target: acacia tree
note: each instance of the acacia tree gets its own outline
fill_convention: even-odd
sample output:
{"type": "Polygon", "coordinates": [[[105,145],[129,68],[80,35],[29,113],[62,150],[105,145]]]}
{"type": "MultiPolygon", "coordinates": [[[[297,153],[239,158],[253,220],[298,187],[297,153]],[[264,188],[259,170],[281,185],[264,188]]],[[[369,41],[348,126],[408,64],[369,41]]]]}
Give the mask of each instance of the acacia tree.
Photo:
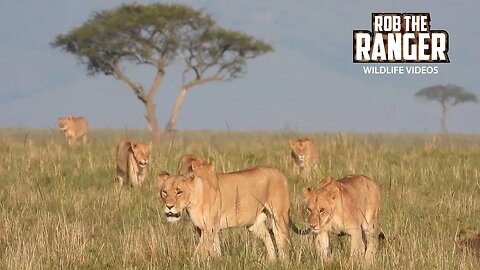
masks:
{"type": "Polygon", "coordinates": [[[225,81],[237,78],[244,74],[247,60],[274,50],[269,44],[240,32],[225,29],[217,25],[215,21],[202,10],[196,10],[184,5],[174,4],[170,5],[162,4],[143,5],[135,3],[130,5],[123,5],[113,10],[97,12],[87,22],[65,34],[58,35],[51,45],[77,56],[79,62],[85,64],[89,75],[102,74],[112,76],[128,85],[139,100],[144,104],[146,112],[145,117],[154,140],[159,140],[162,132],[158,123],[154,98],[166,72],[166,68],[180,58],[185,65],[180,90],[169,122],[165,125],[165,131],[171,131],[176,122],[181,105],[189,89],[195,86],[213,81],[225,81]],[[125,72],[126,66],[149,65],[156,69],[156,74],[147,90],[141,83],[132,80],[125,72]]]}
{"type": "Polygon", "coordinates": [[[447,112],[453,107],[459,104],[470,102],[478,102],[476,95],[465,90],[459,86],[449,84],[447,85],[437,85],[429,87],[424,88],[418,91],[415,95],[416,98],[427,101],[435,101],[440,103],[441,107],[441,129],[443,133],[447,133],[447,112]]]}

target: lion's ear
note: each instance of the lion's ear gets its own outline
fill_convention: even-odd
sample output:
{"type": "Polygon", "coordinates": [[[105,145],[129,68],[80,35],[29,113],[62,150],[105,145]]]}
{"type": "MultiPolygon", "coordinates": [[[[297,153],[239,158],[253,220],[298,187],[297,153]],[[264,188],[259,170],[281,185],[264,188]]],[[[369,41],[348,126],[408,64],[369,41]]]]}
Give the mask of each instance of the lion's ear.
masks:
{"type": "Polygon", "coordinates": [[[328,176],[324,178],[320,183],[321,186],[325,186],[330,185],[330,184],[335,182],[335,179],[333,177],[329,176],[328,176]]]}
{"type": "Polygon", "coordinates": [[[165,181],[170,175],[168,172],[164,171],[163,171],[159,173],[157,178],[157,182],[158,186],[162,186],[165,181]]]}
{"type": "Polygon", "coordinates": [[[196,165],[195,167],[194,162],[191,162],[190,167],[191,172],[192,172],[196,170],[196,165]]]}
{"type": "Polygon", "coordinates": [[[313,193],[311,188],[307,187],[305,187],[304,189],[303,187],[303,192],[306,199],[308,199],[312,196],[312,192],[313,193]]]}
{"type": "Polygon", "coordinates": [[[340,189],[336,184],[336,182],[334,188],[332,188],[332,189],[328,191],[328,195],[330,196],[332,200],[336,200],[339,197],[340,193],[340,189]]]}
{"type": "Polygon", "coordinates": [[[135,150],[135,149],[137,145],[137,143],[133,141],[131,141],[129,142],[130,148],[132,151],[135,150]]]}
{"type": "Polygon", "coordinates": [[[197,182],[199,182],[197,177],[196,176],[193,172],[188,172],[184,177],[184,181],[188,188],[190,189],[194,189],[196,185],[197,182]]]}
{"type": "Polygon", "coordinates": [[[295,141],[290,139],[289,142],[289,146],[290,144],[291,148],[294,148],[295,142],[295,141]]]}

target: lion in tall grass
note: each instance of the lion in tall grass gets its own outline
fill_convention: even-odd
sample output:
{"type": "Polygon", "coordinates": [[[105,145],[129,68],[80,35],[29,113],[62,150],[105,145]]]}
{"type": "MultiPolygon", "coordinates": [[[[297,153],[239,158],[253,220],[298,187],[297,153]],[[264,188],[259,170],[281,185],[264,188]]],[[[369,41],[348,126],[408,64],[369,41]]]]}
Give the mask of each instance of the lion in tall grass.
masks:
{"type": "Polygon", "coordinates": [[[291,152],[291,156],[294,166],[295,170],[301,170],[305,169],[309,170],[316,167],[319,162],[319,153],[317,145],[313,139],[307,138],[302,139],[294,140],[289,140],[289,144],[292,150],[291,152]]]}
{"type": "Polygon", "coordinates": [[[204,256],[221,254],[219,235],[220,230],[237,227],[245,227],[256,236],[263,240],[266,247],[268,261],[274,261],[277,257],[275,251],[274,240],[280,259],[284,260],[287,256],[285,249],[288,241],[288,230],[289,224],[296,233],[304,233],[294,226],[289,217],[289,194],[287,180],[282,173],[275,169],[266,167],[258,167],[230,173],[215,173],[213,164],[206,164],[196,167],[196,163],[191,165],[192,172],[185,175],[171,176],[165,173],[159,175],[158,182],[166,216],[169,222],[175,222],[180,218],[182,211],[186,210],[194,225],[201,233],[200,240],[196,249],[197,254],[204,256]],[[271,224],[274,241],[270,235],[267,223],[271,224]]]}
{"type": "Polygon", "coordinates": [[[60,117],[58,120],[58,124],[60,129],[63,133],[68,145],[70,146],[76,143],[76,141],[81,137],[84,144],[88,141],[88,125],[87,120],[83,117],[76,117],[68,116],[66,117],[60,117]]]}
{"type": "Polygon", "coordinates": [[[183,175],[188,173],[192,171],[192,166],[199,167],[199,166],[208,165],[208,161],[193,155],[188,154],[181,157],[178,164],[178,173],[179,175],[183,175]]]}
{"type": "Polygon", "coordinates": [[[147,144],[138,142],[133,140],[121,140],[118,144],[116,150],[117,179],[118,179],[120,186],[121,186],[128,182],[132,186],[138,186],[142,185],[147,174],[151,150],[152,147],[151,142],[147,144]]]}
{"type": "Polygon", "coordinates": [[[380,191],[378,186],[374,181],[367,177],[362,175],[349,175],[338,181],[330,177],[327,177],[321,181],[319,186],[314,191],[310,188],[304,188],[304,193],[306,201],[306,208],[308,215],[308,221],[312,230],[315,235],[315,246],[323,258],[328,259],[330,255],[329,244],[329,232],[337,234],[345,233],[351,236],[351,247],[350,252],[351,256],[364,256],[367,261],[370,261],[374,256],[377,247],[379,227],[379,223],[378,219],[380,199],[380,191]]]}

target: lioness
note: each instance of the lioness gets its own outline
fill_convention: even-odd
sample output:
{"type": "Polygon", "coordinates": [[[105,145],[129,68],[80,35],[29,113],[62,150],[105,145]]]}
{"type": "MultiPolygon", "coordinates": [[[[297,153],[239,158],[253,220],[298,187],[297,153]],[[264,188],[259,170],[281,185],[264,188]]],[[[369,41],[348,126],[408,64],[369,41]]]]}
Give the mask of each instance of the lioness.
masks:
{"type": "Polygon", "coordinates": [[[293,140],[289,140],[289,143],[292,149],[291,155],[295,168],[302,170],[305,169],[310,169],[314,167],[318,164],[319,160],[319,156],[318,149],[316,143],[312,139],[308,138],[293,140]]]}
{"type": "Polygon", "coordinates": [[[208,165],[208,161],[205,160],[201,158],[197,157],[193,155],[188,155],[188,154],[181,157],[178,164],[178,173],[179,175],[183,175],[188,173],[192,171],[192,166],[196,166],[196,167],[204,165],[208,165]]]}
{"type": "Polygon", "coordinates": [[[88,125],[87,120],[83,117],[75,117],[70,116],[66,117],[60,117],[58,120],[58,124],[63,134],[66,139],[69,146],[73,145],[77,140],[78,138],[82,137],[83,143],[86,143],[88,139],[87,133],[88,131],[88,125]]]}
{"type": "Polygon", "coordinates": [[[285,248],[288,241],[288,226],[290,225],[295,232],[303,234],[308,233],[299,231],[289,219],[289,193],[286,177],[276,169],[265,167],[257,167],[237,172],[215,174],[213,164],[197,166],[192,163],[192,172],[185,175],[171,176],[166,173],[159,175],[158,182],[166,216],[169,222],[174,222],[179,219],[183,209],[187,211],[193,223],[200,231],[200,240],[195,252],[201,256],[210,255],[221,255],[219,235],[220,230],[229,228],[245,226],[250,231],[263,240],[267,250],[268,261],[276,260],[275,248],[266,223],[270,222],[273,230],[273,234],[279,255],[282,260],[286,258],[285,248]]]}
{"type": "Polygon", "coordinates": [[[364,256],[367,261],[371,260],[375,253],[377,245],[377,238],[379,227],[378,216],[379,212],[380,194],[378,185],[368,177],[361,175],[349,175],[338,181],[330,177],[327,177],[321,181],[319,187],[315,190],[308,188],[304,188],[304,192],[306,200],[306,207],[308,215],[308,221],[312,230],[315,235],[315,246],[323,258],[327,259],[329,256],[329,238],[328,233],[332,232],[336,234],[345,233],[351,235],[351,256],[364,256]],[[364,234],[366,243],[362,240],[362,233],[364,234]]]}
{"type": "Polygon", "coordinates": [[[121,187],[127,179],[131,186],[138,186],[142,184],[146,176],[148,167],[150,154],[151,150],[151,142],[147,144],[142,143],[132,140],[122,140],[117,144],[116,155],[117,173],[117,177],[121,187]]]}

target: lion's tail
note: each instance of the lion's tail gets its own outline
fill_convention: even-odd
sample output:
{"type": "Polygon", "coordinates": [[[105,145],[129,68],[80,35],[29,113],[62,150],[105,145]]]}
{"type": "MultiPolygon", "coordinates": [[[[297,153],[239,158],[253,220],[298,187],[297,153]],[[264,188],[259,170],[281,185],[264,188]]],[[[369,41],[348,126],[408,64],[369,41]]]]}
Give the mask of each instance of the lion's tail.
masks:
{"type": "Polygon", "coordinates": [[[311,233],[311,228],[303,229],[298,228],[295,224],[290,215],[290,214],[288,215],[289,219],[289,224],[290,228],[294,231],[294,233],[301,235],[306,235],[311,233]]]}

